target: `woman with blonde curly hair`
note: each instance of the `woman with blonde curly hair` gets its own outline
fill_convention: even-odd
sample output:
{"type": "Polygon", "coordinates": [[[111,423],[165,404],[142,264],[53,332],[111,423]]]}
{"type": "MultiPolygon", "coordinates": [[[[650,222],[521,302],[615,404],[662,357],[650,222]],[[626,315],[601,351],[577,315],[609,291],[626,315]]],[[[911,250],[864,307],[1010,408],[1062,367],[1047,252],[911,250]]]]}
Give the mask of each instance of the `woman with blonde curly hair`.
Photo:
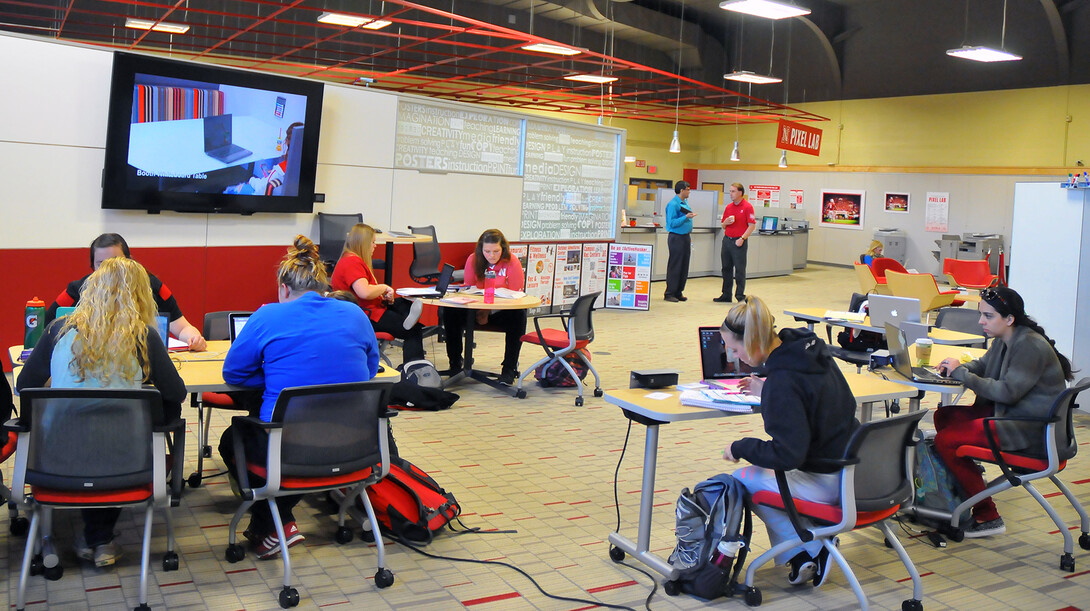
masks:
{"type": "MultiPolygon", "coordinates": [[[[139,388],[144,384],[153,384],[162,396],[164,414],[168,421],[179,419],[186,390],[155,327],[157,313],[146,270],[134,260],[119,257],[105,260],[87,279],[82,288],[79,302],[72,313],[50,324],[26,364],[17,382],[18,390],[43,386],[50,381],[53,388],[139,388]]],[[[121,549],[114,540],[114,528],[121,508],[83,509],[84,533],[76,539],[76,552],[81,559],[93,560],[98,567],[113,565],[121,555],[121,549]]]]}

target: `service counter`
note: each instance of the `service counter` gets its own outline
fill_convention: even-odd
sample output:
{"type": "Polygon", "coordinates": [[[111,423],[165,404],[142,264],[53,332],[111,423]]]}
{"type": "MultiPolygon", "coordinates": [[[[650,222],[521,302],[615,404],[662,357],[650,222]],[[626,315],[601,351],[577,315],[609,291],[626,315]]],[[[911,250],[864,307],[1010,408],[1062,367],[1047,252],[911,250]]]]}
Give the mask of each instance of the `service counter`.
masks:
{"type": "MultiPolygon", "coordinates": [[[[755,278],[790,274],[797,264],[796,244],[800,244],[798,237],[791,233],[761,234],[755,232],[750,238],[747,260],[747,278],[755,278]]],[[[721,276],[721,258],[722,231],[717,229],[694,229],[691,235],[692,247],[689,277],[721,276]]],[[[621,227],[617,242],[654,245],[652,271],[652,281],[664,280],[668,258],[667,233],[665,229],[648,226],[621,227]]],[[[806,234],[802,233],[801,256],[804,267],[806,258],[805,243],[806,234]]]]}

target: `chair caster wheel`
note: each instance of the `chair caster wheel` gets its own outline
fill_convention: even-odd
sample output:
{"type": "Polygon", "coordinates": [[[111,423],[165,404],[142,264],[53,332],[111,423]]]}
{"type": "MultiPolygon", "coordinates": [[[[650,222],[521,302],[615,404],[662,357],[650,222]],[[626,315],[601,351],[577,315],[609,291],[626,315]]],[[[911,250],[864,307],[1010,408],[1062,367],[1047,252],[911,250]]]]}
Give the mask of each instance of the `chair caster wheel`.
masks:
{"type": "Polygon", "coordinates": [[[913,599],[903,601],[901,607],[902,611],[923,611],[922,601],[913,599]]]}
{"type": "Polygon", "coordinates": [[[51,581],[56,581],[60,580],[63,576],[64,570],[62,566],[58,565],[57,566],[44,568],[44,576],[46,580],[51,581]]]}
{"type": "Polygon", "coordinates": [[[375,583],[378,588],[383,589],[392,585],[395,580],[393,573],[388,568],[381,568],[375,575],[375,583]]]}
{"type": "Polygon", "coordinates": [[[138,606],[134,607],[134,611],[150,611],[151,608],[145,603],[143,603],[138,606]]]}
{"type": "Polygon", "coordinates": [[[1081,548],[1085,550],[1090,550],[1090,534],[1085,532],[1080,535],[1078,542],[1081,548]]]}
{"type": "Polygon", "coordinates": [[[245,552],[241,546],[236,543],[228,546],[225,553],[225,559],[230,563],[236,563],[245,558],[245,552]]]}
{"type": "Polygon", "coordinates": [[[599,387],[594,389],[593,394],[596,397],[602,397],[604,394],[603,390],[599,387]]]}
{"type": "Polygon", "coordinates": [[[300,598],[297,590],[289,586],[285,586],[279,595],[279,603],[282,608],[289,608],[297,606],[299,604],[300,598]]]}
{"type": "Polygon", "coordinates": [[[680,593],[680,589],[676,581],[671,580],[663,582],[663,589],[666,594],[670,596],[676,596],[680,593]]]}
{"type": "Polygon", "coordinates": [[[360,531],[360,539],[368,543],[375,543],[375,537],[373,531],[365,529],[360,531]]]}
{"type": "Polygon", "coordinates": [[[516,393],[516,398],[521,399],[525,399],[527,395],[526,391],[521,389],[519,389],[516,393]]]}
{"type": "Polygon", "coordinates": [[[162,562],[163,570],[167,572],[178,570],[179,566],[179,557],[177,553],[173,551],[169,551],[164,554],[162,562]]]}
{"type": "Polygon", "coordinates": [[[346,544],[350,542],[354,536],[351,530],[348,527],[342,526],[337,529],[335,536],[335,541],[339,544],[346,544]]]}
{"type": "Polygon", "coordinates": [[[582,397],[577,397],[575,400],[575,406],[583,406],[584,402],[582,397]]]}
{"type": "Polygon", "coordinates": [[[1064,571],[1073,573],[1075,570],[1075,562],[1074,557],[1070,554],[1064,553],[1066,554],[1061,555],[1060,564],[1060,569],[1064,571]]]}
{"type": "Polygon", "coordinates": [[[187,483],[189,487],[195,489],[200,487],[202,479],[201,475],[198,473],[192,473],[187,479],[187,483]]]}
{"type": "Polygon", "coordinates": [[[202,456],[205,458],[211,458],[212,456],[212,449],[210,445],[205,445],[202,449],[202,456]]]}
{"type": "Polygon", "coordinates": [[[43,574],[45,568],[42,556],[41,554],[37,554],[32,557],[29,569],[31,577],[43,574]]]}
{"type": "Polygon", "coordinates": [[[615,546],[611,546],[609,550],[609,555],[611,559],[615,562],[621,562],[625,559],[626,555],[624,550],[620,548],[615,546]]]}
{"type": "Polygon", "coordinates": [[[745,603],[749,606],[760,606],[762,602],[762,595],[760,590],[754,586],[750,586],[745,592],[744,597],[745,603]]]}
{"type": "Polygon", "coordinates": [[[901,410],[900,406],[898,401],[894,400],[890,406],[889,410],[891,414],[898,414],[901,410]]]}
{"type": "MultiPolygon", "coordinates": [[[[16,517],[11,520],[9,527],[9,532],[15,536],[25,536],[29,529],[29,521],[24,517],[16,517]]],[[[1087,537],[1084,533],[1083,538],[1087,537]]]]}

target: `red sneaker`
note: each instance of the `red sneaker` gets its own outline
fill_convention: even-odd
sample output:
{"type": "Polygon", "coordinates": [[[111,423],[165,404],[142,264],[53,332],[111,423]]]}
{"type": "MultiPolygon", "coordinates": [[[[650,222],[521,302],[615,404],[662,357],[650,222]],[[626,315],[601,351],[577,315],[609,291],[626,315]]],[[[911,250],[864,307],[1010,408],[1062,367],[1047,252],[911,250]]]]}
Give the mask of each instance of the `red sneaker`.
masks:
{"type": "Polygon", "coordinates": [[[305,541],[305,537],[300,532],[295,522],[288,522],[285,526],[285,536],[287,541],[287,545],[289,548],[305,541]]]}
{"type": "Polygon", "coordinates": [[[264,537],[261,541],[254,545],[252,549],[257,558],[263,560],[271,559],[277,557],[281,552],[279,541],[276,533],[270,533],[264,537]]]}

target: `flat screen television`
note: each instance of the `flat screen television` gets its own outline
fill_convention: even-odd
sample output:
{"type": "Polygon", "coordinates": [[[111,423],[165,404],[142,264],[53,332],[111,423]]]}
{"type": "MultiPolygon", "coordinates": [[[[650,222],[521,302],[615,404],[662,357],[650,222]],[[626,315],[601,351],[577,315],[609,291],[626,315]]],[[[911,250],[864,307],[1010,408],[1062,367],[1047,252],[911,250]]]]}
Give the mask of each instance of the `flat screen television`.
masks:
{"type": "Polygon", "coordinates": [[[102,209],[251,214],[257,212],[312,213],[313,208],[323,89],[320,82],[228,69],[205,64],[118,52],[114,57],[105,154],[102,209]]]}

